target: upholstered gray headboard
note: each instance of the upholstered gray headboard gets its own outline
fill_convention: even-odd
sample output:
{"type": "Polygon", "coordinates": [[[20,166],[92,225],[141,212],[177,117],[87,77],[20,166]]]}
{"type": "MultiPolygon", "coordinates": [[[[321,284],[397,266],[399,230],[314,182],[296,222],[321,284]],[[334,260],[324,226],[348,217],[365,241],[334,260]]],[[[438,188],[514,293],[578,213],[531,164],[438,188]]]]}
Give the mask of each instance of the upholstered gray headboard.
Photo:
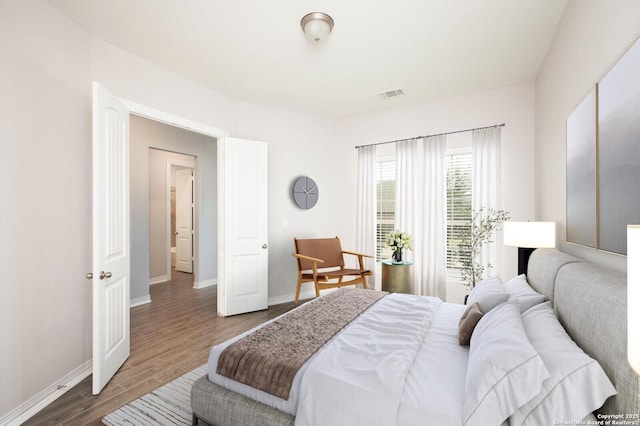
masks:
{"type": "Polygon", "coordinates": [[[583,350],[599,362],[618,391],[618,396],[609,398],[599,412],[605,414],[640,414],[640,378],[630,369],[627,358],[627,304],[626,275],[598,267],[553,249],[538,249],[532,253],[527,270],[527,278],[531,286],[550,300],[560,321],[568,333],[583,350]]]}

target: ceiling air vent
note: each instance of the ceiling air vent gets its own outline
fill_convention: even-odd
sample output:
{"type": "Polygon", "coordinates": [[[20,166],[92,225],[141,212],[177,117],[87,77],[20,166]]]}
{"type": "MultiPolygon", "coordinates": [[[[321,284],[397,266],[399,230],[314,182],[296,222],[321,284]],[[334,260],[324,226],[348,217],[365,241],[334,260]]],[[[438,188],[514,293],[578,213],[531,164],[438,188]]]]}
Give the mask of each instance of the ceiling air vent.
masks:
{"type": "Polygon", "coordinates": [[[377,95],[385,99],[392,98],[405,95],[402,89],[395,89],[394,90],[384,91],[386,92],[381,92],[377,95]]]}

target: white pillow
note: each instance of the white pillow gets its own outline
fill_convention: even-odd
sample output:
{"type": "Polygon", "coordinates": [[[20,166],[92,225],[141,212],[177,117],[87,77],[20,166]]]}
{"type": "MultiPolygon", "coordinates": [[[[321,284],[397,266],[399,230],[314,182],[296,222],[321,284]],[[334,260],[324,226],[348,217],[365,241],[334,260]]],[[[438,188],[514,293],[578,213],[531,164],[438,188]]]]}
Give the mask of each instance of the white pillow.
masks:
{"type": "Polygon", "coordinates": [[[477,325],[471,338],[471,341],[465,387],[465,400],[463,410],[463,424],[467,426],[477,425],[481,426],[492,425],[499,425],[513,414],[518,409],[541,392],[543,381],[550,376],[542,360],[527,338],[522,322],[517,302],[508,302],[498,306],[483,316],[477,325]]]}
{"type": "Polygon", "coordinates": [[[522,274],[513,278],[503,285],[505,289],[509,294],[509,301],[513,300],[517,300],[519,304],[521,313],[536,305],[546,301],[546,297],[532,289],[528,283],[524,274],[522,274]]]}
{"type": "Polygon", "coordinates": [[[543,384],[543,391],[532,400],[517,410],[510,418],[510,426],[525,425],[538,425],[548,423],[550,419],[559,419],[578,422],[590,413],[602,406],[609,397],[617,393],[601,366],[578,347],[568,335],[556,317],[548,302],[533,307],[522,315],[522,321],[529,339],[540,355],[551,375],[550,379],[543,384]]]}
{"type": "Polygon", "coordinates": [[[478,302],[481,311],[485,314],[498,305],[507,301],[509,297],[509,295],[502,284],[499,277],[492,277],[482,281],[470,292],[467,304],[471,305],[476,302],[478,302]]]}

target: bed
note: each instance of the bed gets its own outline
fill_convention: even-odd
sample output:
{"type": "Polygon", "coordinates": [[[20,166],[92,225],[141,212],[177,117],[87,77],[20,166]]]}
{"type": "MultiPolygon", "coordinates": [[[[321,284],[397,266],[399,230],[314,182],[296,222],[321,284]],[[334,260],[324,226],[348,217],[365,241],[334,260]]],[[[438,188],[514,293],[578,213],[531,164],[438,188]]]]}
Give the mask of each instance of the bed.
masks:
{"type": "Polygon", "coordinates": [[[219,358],[226,348],[242,339],[247,333],[212,348],[209,363],[209,374],[196,381],[192,387],[191,400],[195,423],[225,426],[231,425],[418,424],[458,425],[515,424],[604,424],[640,424],[639,378],[628,366],[626,355],[626,276],[602,269],[552,249],[539,249],[532,254],[527,275],[507,281],[482,283],[483,290],[471,295],[468,306],[446,303],[435,298],[391,294],[379,300],[333,337],[304,363],[293,378],[288,399],[281,398],[215,373],[219,358]],[[465,313],[472,318],[475,301],[484,313],[472,332],[470,346],[460,345],[460,319],[465,313]],[[594,411],[587,419],[576,413],[594,411]],[[502,288],[508,289],[505,299],[502,288]]]}

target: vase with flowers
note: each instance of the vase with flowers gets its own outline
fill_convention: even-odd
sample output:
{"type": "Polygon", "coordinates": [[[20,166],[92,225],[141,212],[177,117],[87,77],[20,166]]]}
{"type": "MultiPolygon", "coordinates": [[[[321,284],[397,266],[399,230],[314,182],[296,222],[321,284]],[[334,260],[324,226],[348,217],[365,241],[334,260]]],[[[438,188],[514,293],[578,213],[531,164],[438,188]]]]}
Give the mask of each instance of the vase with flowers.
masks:
{"type": "Polygon", "coordinates": [[[413,250],[413,246],[412,237],[408,234],[404,232],[396,230],[396,231],[389,233],[386,238],[386,245],[390,247],[393,251],[392,258],[392,262],[398,264],[403,263],[403,252],[405,249],[409,250],[413,250]]]}

